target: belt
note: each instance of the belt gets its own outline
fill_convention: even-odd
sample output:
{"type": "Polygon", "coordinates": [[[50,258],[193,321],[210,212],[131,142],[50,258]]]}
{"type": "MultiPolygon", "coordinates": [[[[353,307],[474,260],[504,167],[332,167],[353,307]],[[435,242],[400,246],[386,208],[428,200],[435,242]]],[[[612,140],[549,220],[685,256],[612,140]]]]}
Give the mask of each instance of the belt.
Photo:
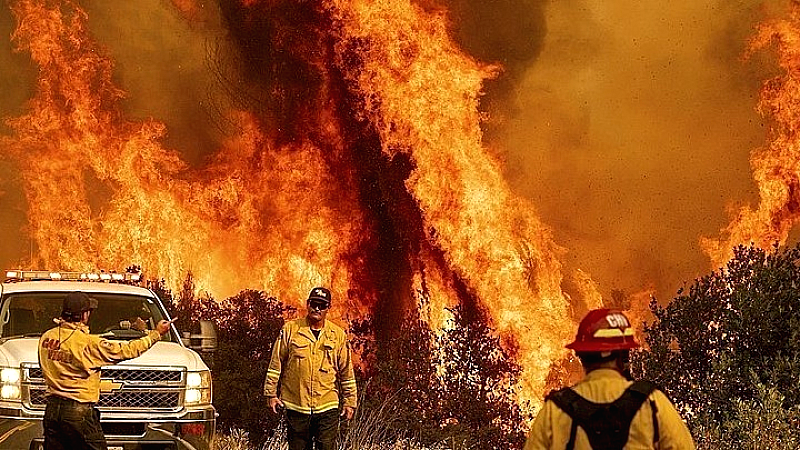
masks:
{"type": "Polygon", "coordinates": [[[80,402],[76,400],[64,397],[55,394],[51,394],[46,397],[47,402],[52,402],[72,404],[93,406],[96,404],[93,402],[80,402]]]}

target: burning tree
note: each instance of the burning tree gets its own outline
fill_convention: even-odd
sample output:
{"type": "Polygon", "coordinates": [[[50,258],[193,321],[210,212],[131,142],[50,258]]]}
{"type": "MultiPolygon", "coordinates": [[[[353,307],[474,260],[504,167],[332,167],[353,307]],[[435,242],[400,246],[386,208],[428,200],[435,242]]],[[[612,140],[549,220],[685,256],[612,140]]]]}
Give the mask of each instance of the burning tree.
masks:
{"type": "Polygon", "coordinates": [[[495,448],[498,444],[504,448],[521,448],[525,438],[525,424],[529,418],[527,412],[529,405],[520,404],[518,398],[518,379],[522,371],[512,351],[505,350],[500,338],[496,337],[485,310],[475,303],[465,303],[449,310],[452,314],[452,326],[445,329],[439,340],[439,353],[444,360],[441,369],[440,377],[446,406],[444,410],[470,439],[478,443],[477,448],[495,448]]]}
{"type": "MultiPolygon", "coordinates": [[[[396,318],[416,306],[410,298],[423,289],[436,312],[461,303],[453,278],[469,287],[507,346],[519,345],[521,396],[538,399],[553,360],[559,357],[570,332],[569,299],[562,293],[561,251],[529,203],[513,194],[504,178],[501,162],[484,146],[480,102],[484,82],[499,71],[465,54],[452,39],[447,10],[410,1],[218,1],[220,34],[209,64],[220,74],[217,112],[226,130],[218,146],[198,168],[187,163],[184,150],[165,147],[166,125],[157,119],[131,119],[122,104],[126,93],[115,84],[114,63],[87,27],[89,13],[78,1],[13,0],[9,5],[16,21],[13,38],[16,51],[28,53],[39,74],[26,109],[17,117],[5,118],[11,134],[0,137],[6,156],[18,164],[27,202],[28,230],[37,250],[29,264],[68,268],[120,267],[134,261],[161,275],[174,290],[190,268],[198,285],[219,299],[245,288],[259,289],[296,307],[313,285],[328,284],[337,298],[330,316],[347,321],[390,310],[396,318]]],[[[442,329],[441,317],[431,316],[431,329],[442,329]]],[[[196,10],[191,2],[181,2],[183,14],[196,10]]],[[[377,339],[393,334],[376,327],[377,339]]]]}
{"type": "MultiPolygon", "coordinates": [[[[520,448],[524,442],[524,427],[528,419],[524,405],[520,405],[518,397],[518,381],[522,368],[497,336],[486,311],[473,301],[448,309],[448,325],[441,331],[431,330],[428,320],[422,320],[418,313],[409,313],[399,325],[399,333],[392,339],[383,343],[360,339],[355,341],[362,355],[367,356],[371,362],[362,372],[366,391],[364,396],[368,409],[390,397],[395,408],[395,429],[409,431],[428,443],[446,441],[477,449],[508,448],[520,448]]],[[[358,336],[370,336],[372,324],[368,321],[356,324],[353,328],[358,336]]]]}

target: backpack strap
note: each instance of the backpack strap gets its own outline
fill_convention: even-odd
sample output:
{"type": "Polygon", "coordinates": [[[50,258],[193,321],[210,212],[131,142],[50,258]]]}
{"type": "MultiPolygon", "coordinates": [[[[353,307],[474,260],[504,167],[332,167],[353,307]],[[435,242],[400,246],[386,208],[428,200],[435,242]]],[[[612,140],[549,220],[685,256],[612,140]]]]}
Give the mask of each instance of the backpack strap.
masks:
{"type": "MultiPolygon", "coordinates": [[[[654,433],[653,438],[653,444],[655,449],[659,448],[660,435],[659,424],[657,416],[658,409],[654,400],[650,400],[649,403],[651,407],[652,420],[654,433]]],[[[641,380],[636,382],[628,388],[630,390],[634,390],[645,397],[646,400],[650,395],[656,388],[654,384],[645,380],[641,380]]]]}
{"type": "Polygon", "coordinates": [[[545,401],[550,400],[563,411],[572,418],[570,436],[565,450],[574,450],[578,422],[575,418],[578,414],[577,409],[583,406],[587,406],[582,402],[589,402],[568,387],[556,391],[552,391],[546,396],[545,401]]]}
{"type": "Polygon", "coordinates": [[[653,444],[655,450],[660,450],[660,439],[659,424],[657,416],[658,410],[655,401],[651,399],[650,402],[652,415],[653,429],[654,429],[653,444]]]}
{"type": "MultiPolygon", "coordinates": [[[[626,391],[621,398],[617,400],[625,414],[629,424],[631,423],[635,415],[650,395],[656,388],[654,384],[645,380],[641,380],[633,383],[626,391]],[[624,398],[624,402],[619,402],[623,400],[624,398]]],[[[657,417],[656,415],[657,411],[654,401],[650,401],[654,431],[653,443],[656,449],[659,438],[659,433],[657,417]]]]}
{"type": "Polygon", "coordinates": [[[572,419],[571,424],[570,436],[565,450],[574,450],[576,436],[577,432],[577,428],[578,426],[576,421],[572,419]]]}
{"type": "MultiPolygon", "coordinates": [[[[595,403],[585,399],[570,388],[564,388],[550,393],[545,399],[551,401],[573,419],[567,450],[573,450],[575,443],[576,427],[581,426],[590,438],[590,443],[595,440],[596,436],[607,433],[619,433],[622,439],[622,446],[627,441],[630,425],[635,415],[655,388],[652,383],[645,381],[639,381],[632,384],[618,399],[611,403],[595,403]],[[613,414],[617,424],[622,424],[622,429],[603,430],[595,428],[602,427],[604,415],[613,414]]],[[[653,409],[654,431],[654,443],[658,442],[658,426],[655,414],[655,404],[651,402],[653,409]]]]}

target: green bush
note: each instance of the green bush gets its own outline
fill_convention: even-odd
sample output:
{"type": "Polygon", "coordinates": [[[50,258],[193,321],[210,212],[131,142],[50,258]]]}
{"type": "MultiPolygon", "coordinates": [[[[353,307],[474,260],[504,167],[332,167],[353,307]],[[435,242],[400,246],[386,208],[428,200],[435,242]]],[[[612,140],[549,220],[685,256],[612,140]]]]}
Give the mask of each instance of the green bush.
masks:
{"type": "Polygon", "coordinates": [[[657,383],[674,401],[684,416],[698,443],[704,448],[754,449],[758,448],[797,449],[796,439],[789,430],[798,431],[797,411],[800,400],[800,270],[800,249],[796,247],[770,253],[754,247],[739,247],[725,268],[698,279],[687,290],[683,290],[664,308],[653,302],[651,308],[657,320],[645,328],[648,351],[636,352],[633,361],[634,373],[657,383]]]}
{"type": "Polygon", "coordinates": [[[723,448],[736,448],[752,450],[800,449],[800,406],[785,407],[786,397],[773,387],[754,381],[757,396],[751,400],[733,399],[732,404],[734,408],[729,418],[722,421],[713,420],[712,415],[701,413],[695,431],[698,448],[702,450],[709,450],[723,448]]]}

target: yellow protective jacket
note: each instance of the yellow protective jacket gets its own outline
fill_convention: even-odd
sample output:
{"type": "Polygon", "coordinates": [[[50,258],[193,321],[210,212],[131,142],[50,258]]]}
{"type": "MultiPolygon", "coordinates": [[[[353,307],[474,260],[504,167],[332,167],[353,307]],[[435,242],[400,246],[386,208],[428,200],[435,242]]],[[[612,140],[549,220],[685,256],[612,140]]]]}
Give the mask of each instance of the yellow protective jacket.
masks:
{"type": "Polygon", "coordinates": [[[58,326],[45,332],[40,338],[38,350],[38,358],[47,386],[47,395],[54,395],[84,403],[95,403],[99,400],[100,388],[100,370],[102,366],[137,357],[147,350],[161,338],[159,332],[154,330],[149,332],[147,336],[127,342],[106,340],[96,335],[91,335],[87,326],[81,323],[61,321],[58,326]]]}
{"type": "Polygon", "coordinates": [[[263,391],[267,397],[279,397],[287,409],[306,414],[320,413],[337,408],[340,402],[337,379],[341,387],[342,405],[355,408],[357,404],[357,391],[350,349],[346,334],[342,328],[327,320],[320,333],[319,338],[315,338],[305,318],[299,318],[285,324],[273,347],[263,391]]]}
{"type": "MultiPolygon", "coordinates": [[[[653,439],[654,431],[651,406],[649,400],[655,400],[659,430],[660,450],[693,450],[695,446],[687,427],[670,401],[660,390],[654,390],[643,404],[634,417],[630,427],[629,439],[624,448],[628,450],[653,449],[653,439]]],[[[551,401],[546,401],[533,423],[524,450],[565,449],[569,439],[572,419],[551,401]]],[[[615,370],[609,369],[600,369],[589,372],[585,379],[572,388],[585,399],[597,403],[610,403],[616,400],[632,383],[615,370]]],[[[578,427],[575,445],[575,450],[591,450],[585,431],[578,427]]]]}

